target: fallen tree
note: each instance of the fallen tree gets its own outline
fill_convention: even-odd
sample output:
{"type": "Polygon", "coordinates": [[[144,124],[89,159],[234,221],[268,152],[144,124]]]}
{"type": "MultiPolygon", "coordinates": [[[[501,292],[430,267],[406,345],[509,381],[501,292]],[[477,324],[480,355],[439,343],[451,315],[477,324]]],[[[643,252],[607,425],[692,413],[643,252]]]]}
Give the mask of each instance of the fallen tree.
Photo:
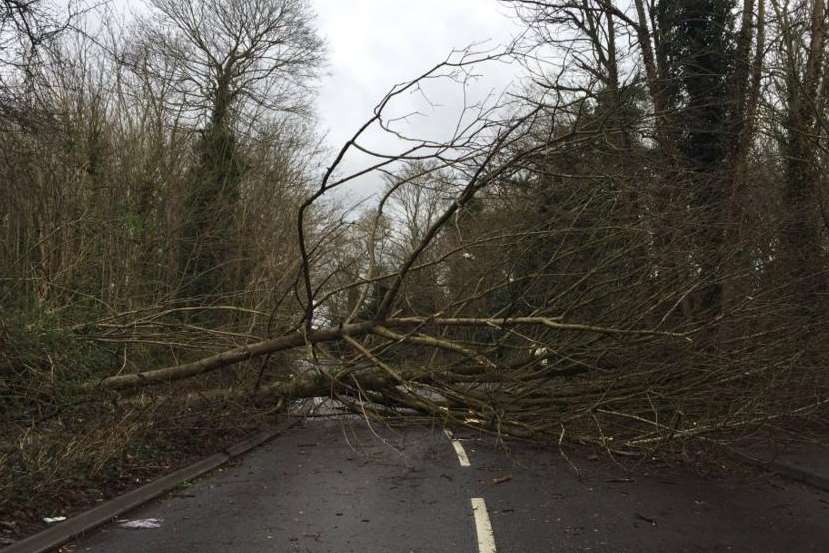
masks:
{"type": "MultiPolygon", "coordinates": [[[[275,289],[274,314],[256,332],[212,333],[236,345],[197,359],[157,369],[106,375],[80,384],[80,392],[150,393],[152,385],[185,402],[207,397],[253,397],[283,406],[298,398],[327,397],[362,415],[421,414],[488,431],[547,441],[576,439],[621,452],[654,447],[667,441],[731,432],[793,417],[809,418],[825,413],[829,383],[820,365],[829,342],[819,318],[808,318],[796,307],[798,283],[779,279],[775,255],[765,253],[774,239],[759,231],[728,242],[712,236],[710,213],[698,219],[700,170],[681,165],[679,146],[661,144],[677,138],[668,115],[648,110],[659,103],[640,100],[643,83],[616,84],[610,99],[606,82],[583,81],[576,87],[562,70],[531,91],[463,106],[453,136],[443,141],[404,136],[394,102],[443,78],[464,87],[475,68],[516,54],[460,52],[411,81],[394,87],[337,155],[297,212],[298,259],[275,289]],[[367,175],[382,175],[387,185],[375,204],[356,219],[343,216],[332,225],[316,226],[307,219],[332,194],[367,175]],[[226,385],[193,394],[187,386],[230,367],[258,376],[250,389],[226,385]],[[375,152],[364,143],[375,130],[396,136],[402,145],[399,152],[375,152]],[[343,160],[357,152],[368,163],[352,173],[342,173],[343,160]],[[271,377],[261,377],[271,355],[287,353],[271,377]],[[637,137],[656,127],[660,140],[637,137]],[[745,263],[746,250],[761,252],[745,263]]],[[[110,317],[106,340],[141,340],[141,331],[159,333],[159,318],[110,317]]],[[[592,14],[613,27],[613,15],[602,2],[592,14]]],[[[651,40],[632,18],[623,22],[633,36],[651,40]]],[[[826,278],[821,270],[807,278],[826,278]]]]}
{"type": "Polygon", "coordinates": [[[373,335],[389,338],[399,343],[411,343],[464,354],[484,367],[497,368],[496,364],[485,357],[453,341],[437,339],[423,334],[403,335],[394,333],[389,329],[398,329],[432,327],[472,327],[501,328],[521,326],[533,327],[537,326],[554,329],[607,335],[636,336],[657,336],[689,339],[688,334],[643,330],[606,328],[581,324],[569,324],[542,317],[518,317],[510,319],[454,318],[425,318],[408,317],[353,323],[331,328],[313,329],[307,334],[300,331],[287,335],[246,345],[189,363],[148,371],[111,376],[97,382],[88,382],[82,385],[81,390],[89,392],[97,388],[120,389],[157,384],[190,378],[264,355],[305,346],[313,346],[320,343],[373,335]]]}

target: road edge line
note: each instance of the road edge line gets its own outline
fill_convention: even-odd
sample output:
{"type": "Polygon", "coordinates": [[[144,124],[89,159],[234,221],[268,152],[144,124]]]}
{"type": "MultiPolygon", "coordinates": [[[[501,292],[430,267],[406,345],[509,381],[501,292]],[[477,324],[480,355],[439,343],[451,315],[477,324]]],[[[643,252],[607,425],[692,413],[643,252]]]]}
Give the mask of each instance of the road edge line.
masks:
{"type": "Polygon", "coordinates": [[[135,508],[140,506],[170,491],[184,482],[201,476],[269,441],[298,424],[302,417],[290,417],[294,420],[287,420],[270,429],[259,431],[244,440],[217,453],[171,473],[86,511],[74,516],[63,522],[0,549],[0,553],[44,553],[60,546],[80,535],[88,532],[135,508]]]}

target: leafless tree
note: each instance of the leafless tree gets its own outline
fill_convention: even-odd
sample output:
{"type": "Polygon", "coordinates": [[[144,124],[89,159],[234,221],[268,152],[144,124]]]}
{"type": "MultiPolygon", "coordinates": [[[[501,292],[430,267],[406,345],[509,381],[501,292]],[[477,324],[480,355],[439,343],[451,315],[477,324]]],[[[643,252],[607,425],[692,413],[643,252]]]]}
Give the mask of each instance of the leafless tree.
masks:
{"type": "MultiPolygon", "coordinates": [[[[764,211],[790,183],[779,176],[794,167],[788,153],[778,167],[762,158],[785,151],[772,135],[776,126],[787,141],[808,136],[809,167],[824,162],[820,140],[814,141],[821,110],[787,128],[770,114],[792,115],[784,96],[769,88],[767,44],[787,44],[781,27],[766,20],[763,2],[744,2],[731,41],[738,62],[712,75],[678,74],[665,40],[687,14],[665,13],[677,4],[635,1],[630,7],[598,1],[519,2],[522,16],[539,34],[519,58],[531,70],[532,85],[462,108],[452,137],[439,141],[411,135],[395,112],[396,103],[411,92],[424,93],[437,81],[466,86],[474,72],[519,53],[460,51],[410,81],[394,86],[333,158],[314,185],[291,197],[291,239],[282,258],[264,256],[277,268],[258,279],[275,282],[256,305],[216,304],[118,310],[75,327],[109,343],[156,342],[198,352],[161,368],[125,364],[93,374],[73,390],[131,401],[130,393],[158,388],[167,398],[196,403],[207,398],[255,397],[281,405],[304,397],[331,397],[340,407],[369,416],[420,414],[497,433],[562,443],[567,437],[621,452],[648,450],[668,441],[760,425],[791,416],[815,416],[829,405],[825,372],[817,370],[827,350],[818,324],[791,324],[792,284],[771,275],[782,259],[778,229],[756,224],[785,216],[778,207],[771,216],[764,211]],[[375,203],[358,213],[335,209],[326,200],[368,174],[387,182],[375,203]],[[168,315],[196,309],[244,312],[260,323],[217,328],[168,322],[168,315]],[[399,150],[377,151],[367,145],[372,131],[396,137],[399,150]],[[698,148],[706,137],[716,140],[716,151],[707,159],[698,148]],[[285,353],[285,364],[268,373],[266,358],[285,353]],[[348,173],[345,160],[356,153],[365,164],[348,173]],[[211,336],[210,349],[193,336],[211,336]],[[714,76],[712,90],[700,85],[714,76]]],[[[187,78],[172,78],[181,105],[210,117],[224,110],[215,78],[232,56],[210,70],[210,58],[192,67],[205,75],[203,90],[187,78]]],[[[185,65],[183,25],[164,43],[172,75],[185,65]]],[[[199,4],[174,4],[195,7],[176,16],[201,30],[199,4]]],[[[796,82],[799,71],[775,73],[796,82]]],[[[825,248],[825,238],[818,235],[813,247],[825,248]]],[[[284,220],[272,227],[287,233],[284,220]]],[[[813,174],[802,181],[815,186],[813,174]]]]}
{"type": "Polygon", "coordinates": [[[829,13],[823,0],[790,3],[773,0],[771,3],[779,32],[777,45],[780,71],[775,73],[773,79],[784,107],[780,114],[782,130],[781,147],[785,162],[785,182],[783,197],[786,206],[781,235],[780,261],[786,268],[784,273],[798,285],[797,303],[809,314],[825,314],[827,305],[822,296],[828,288],[825,248],[821,244],[820,203],[822,182],[818,175],[820,140],[819,121],[826,108],[829,78],[826,72],[825,56],[829,13]]]}
{"type": "Polygon", "coordinates": [[[214,125],[220,125],[247,111],[263,109],[273,112],[307,113],[307,93],[316,76],[323,57],[323,45],[313,26],[313,17],[307,0],[247,0],[240,2],[225,0],[149,0],[154,13],[140,22],[140,48],[135,54],[150,72],[159,64],[172,69],[171,81],[186,108],[214,125]]]}
{"type": "Polygon", "coordinates": [[[32,124],[45,116],[35,98],[30,97],[36,92],[33,83],[38,77],[42,64],[41,54],[50,48],[69,31],[74,31],[77,23],[91,9],[87,3],[70,1],[63,10],[46,0],[3,0],[0,4],[0,128],[10,125],[16,126],[32,124]]]}

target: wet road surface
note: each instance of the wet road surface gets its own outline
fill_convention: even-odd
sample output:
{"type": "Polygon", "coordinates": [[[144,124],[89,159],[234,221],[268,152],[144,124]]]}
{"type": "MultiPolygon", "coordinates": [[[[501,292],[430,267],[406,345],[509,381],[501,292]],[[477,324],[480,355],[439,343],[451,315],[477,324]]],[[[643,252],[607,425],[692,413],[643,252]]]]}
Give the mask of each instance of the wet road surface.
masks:
{"type": "Polygon", "coordinates": [[[593,460],[573,452],[569,460],[581,470],[578,475],[556,449],[541,450],[520,443],[498,448],[491,437],[446,434],[440,427],[389,428],[354,419],[307,422],[244,457],[241,461],[130,514],[129,519],[159,518],[159,529],[123,529],[114,523],[68,547],[68,551],[110,553],[166,552],[437,553],[671,552],[714,551],[787,553],[829,551],[829,494],[768,476],[716,479],[698,477],[681,469],[642,464],[633,473],[604,459],[593,460]]]}

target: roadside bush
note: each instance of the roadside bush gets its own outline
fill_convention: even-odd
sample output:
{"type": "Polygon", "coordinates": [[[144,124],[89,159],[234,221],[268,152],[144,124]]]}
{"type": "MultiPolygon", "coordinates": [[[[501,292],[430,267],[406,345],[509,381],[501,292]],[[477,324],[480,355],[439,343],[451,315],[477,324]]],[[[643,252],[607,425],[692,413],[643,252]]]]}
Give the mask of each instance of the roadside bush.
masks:
{"type": "Polygon", "coordinates": [[[117,359],[117,352],[99,343],[86,339],[70,329],[61,328],[60,321],[51,314],[16,312],[0,321],[0,417],[20,417],[25,412],[32,417],[45,416],[45,410],[73,400],[73,385],[110,370],[117,359]]]}

